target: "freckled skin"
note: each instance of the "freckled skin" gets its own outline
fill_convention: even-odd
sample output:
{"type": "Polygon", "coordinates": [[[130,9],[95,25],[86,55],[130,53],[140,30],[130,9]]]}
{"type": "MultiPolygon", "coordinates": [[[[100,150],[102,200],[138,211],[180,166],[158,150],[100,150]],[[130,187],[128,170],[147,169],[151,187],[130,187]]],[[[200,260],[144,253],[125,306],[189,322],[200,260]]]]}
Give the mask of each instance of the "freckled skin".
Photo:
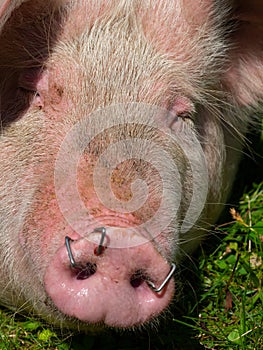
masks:
{"type": "Polygon", "coordinates": [[[152,0],[76,1],[51,0],[19,1],[1,0],[0,5],[0,115],[1,121],[0,146],[0,300],[2,304],[37,314],[56,325],[87,330],[104,327],[131,328],[153,322],[168,306],[176,292],[176,282],[172,277],[160,293],[154,292],[150,285],[160,286],[171,269],[172,261],[178,266],[198,245],[205,233],[218,217],[226,200],[236,173],[244,136],[249,122],[252,108],[257,109],[263,93],[262,44],[262,5],[258,0],[246,1],[193,0],[165,1],[152,0]],[[71,250],[77,266],[71,265],[64,237],[69,237],[71,250]],[[99,246],[102,226],[106,231],[100,253],[99,246]],[[239,26],[230,26],[236,20],[239,26]]]}

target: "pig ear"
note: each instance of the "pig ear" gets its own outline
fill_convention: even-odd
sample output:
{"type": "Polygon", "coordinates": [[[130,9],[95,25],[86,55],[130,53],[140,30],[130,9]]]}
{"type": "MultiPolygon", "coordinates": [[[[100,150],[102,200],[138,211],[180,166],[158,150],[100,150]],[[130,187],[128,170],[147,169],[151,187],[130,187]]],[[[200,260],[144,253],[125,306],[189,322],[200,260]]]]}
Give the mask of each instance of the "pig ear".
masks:
{"type": "Polygon", "coordinates": [[[38,71],[42,71],[54,47],[59,39],[63,26],[63,6],[66,0],[0,0],[0,105],[0,128],[10,123],[23,115],[24,112],[29,108],[32,101],[31,95],[26,92],[34,91],[33,82],[37,83],[38,71]],[[34,79],[29,77],[28,72],[36,72],[34,79]]]}
{"type": "Polygon", "coordinates": [[[21,4],[24,0],[18,0],[14,1],[10,0],[0,0],[0,33],[4,25],[8,19],[11,15],[12,11],[21,4]]]}
{"type": "Polygon", "coordinates": [[[234,16],[236,23],[235,28],[232,34],[232,48],[230,51],[230,65],[227,70],[225,79],[227,88],[234,99],[240,106],[257,105],[258,101],[263,98],[263,0],[235,0],[235,5],[234,16]]]}

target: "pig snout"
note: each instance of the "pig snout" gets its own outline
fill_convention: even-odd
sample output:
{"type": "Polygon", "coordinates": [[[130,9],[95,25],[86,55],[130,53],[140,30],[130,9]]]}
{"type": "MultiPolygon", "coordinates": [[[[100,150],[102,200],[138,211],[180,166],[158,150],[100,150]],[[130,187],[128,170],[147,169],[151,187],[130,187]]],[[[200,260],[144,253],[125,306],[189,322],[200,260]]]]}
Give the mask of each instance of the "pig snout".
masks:
{"type": "MultiPolygon", "coordinates": [[[[113,248],[108,244],[110,235],[101,236],[99,245],[85,238],[73,240],[66,236],[66,244],[58,249],[46,271],[44,280],[47,293],[59,311],[66,315],[87,323],[103,323],[110,326],[126,328],[142,324],[156,316],[168,305],[174,295],[174,283],[171,279],[175,266],[168,263],[157,251],[151,242],[125,248],[113,248]]],[[[119,229],[125,237],[127,229],[119,229]]],[[[111,227],[107,232],[115,232],[111,227]]]]}

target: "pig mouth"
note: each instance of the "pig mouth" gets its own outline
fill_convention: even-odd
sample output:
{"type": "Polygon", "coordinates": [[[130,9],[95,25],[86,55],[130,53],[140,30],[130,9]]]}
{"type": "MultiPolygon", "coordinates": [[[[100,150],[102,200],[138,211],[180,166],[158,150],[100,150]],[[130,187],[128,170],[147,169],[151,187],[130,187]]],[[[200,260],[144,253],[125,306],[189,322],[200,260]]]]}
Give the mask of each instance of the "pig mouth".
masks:
{"type": "Polygon", "coordinates": [[[58,249],[46,271],[44,279],[45,289],[48,296],[57,310],[64,315],[87,324],[100,325],[117,328],[131,328],[145,324],[154,319],[169,305],[174,293],[174,286],[173,275],[175,271],[175,264],[169,264],[156,250],[150,242],[126,248],[113,248],[107,246],[107,228],[101,227],[96,230],[100,237],[99,245],[82,238],[75,240],[66,235],[64,245],[58,249]]]}

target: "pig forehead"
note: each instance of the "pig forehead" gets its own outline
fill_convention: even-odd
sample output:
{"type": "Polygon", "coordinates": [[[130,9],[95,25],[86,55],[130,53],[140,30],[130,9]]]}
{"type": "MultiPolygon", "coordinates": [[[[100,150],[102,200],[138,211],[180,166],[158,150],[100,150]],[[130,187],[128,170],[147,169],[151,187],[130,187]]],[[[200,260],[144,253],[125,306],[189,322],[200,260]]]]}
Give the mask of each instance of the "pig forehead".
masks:
{"type": "MultiPolygon", "coordinates": [[[[56,6],[65,6],[73,10],[69,27],[68,28],[70,32],[78,30],[85,26],[87,19],[91,22],[103,15],[120,11],[120,9],[125,9],[129,12],[132,8],[138,10],[134,13],[143,15],[148,14],[147,18],[156,15],[159,20],[158,16],[163,16],[167,19],[169,17],[173,20],[175,20],[174,16],[180,12],[182,14],[189,19],[189,23],[196,24],[200,24],[206,21],[211,7],[218,1],[214,0],[146,0],[142,1],[138,0],[86,0],[47,0],[47,5],[50,3],[56,6]]],[[[0,9],[1,27],[15,8],[19,7],[22,3],[31,2],[28,0],[0,0],[0,9]]]]}
{"type": "Polygon", "coordinates": [[[101,0],[96,1],[73,1],[69,7],[68,15],[64,25],[63,32],[64,39],[70,43],[72,39],[80,37],[84,33],[88,35],[95,25],[96,29],[95,41],[101,35],[110,42],[103,44],[107,46],[111,45],[110,40],[114,40],[114,32],[123,37],[127,35],[126,40],[131,39],[138,42],[138,38],[144,39],[156,50],[161,54],[168,54],[167,58],[171,59],[179,64],[188,62],[192,67],[201,66],[206,67],[205,59],[209,58],[212,68],[212,63],[211,58],[216,57],[217,44],[222,40],[223,31],[218,22],[224,22],[218,19],[220,16],[215,9],[216,1],[210,0],[143,0],[134,0],[130,1],[124,0],[114,0],[111,1],[101,0]],[[125,34],[120,35],[121,31],[125,34]]]}
{"type": "MultiPolygon", "coordinates": [[[[215,2],[208,0],[187,0],[167,1],[148,0],[140,1],[115,0],[109,1],[99,0],[97,1],[75,1],[65,2],[67,11],[63,25],[62,44],[59,44],[47,65],[51,72],[55,72],[54,67],[57,67],[58,77],[66,62],[75,69],[69,69],[61,75],[61,84],[69,86],[65,81],[76,79],[84,84],[83,93],[86,89],[86,81],[91,81],[94,86],[99,84],[104,87],[115,81],[113,91],[130,91],[136,82],[142,82],[143,87],[150,83],[155,82],[150,91],[158,92],[158,96],[162,96],[168,84],[172,91],[177,91],[177,89],[196,99],[203,91],[203,82],[213,81],[213,62],[217,57],[217,50],[220,57],[222,56],[222,45],[216,45],[219,35],[215,36],[211,23],[213,16],[213,7],[209,6],[215,2]],[[129,78],[131,72],[135,72],[136,79],[132,79],[133,85],[126,79],[125,72],[129,78]],[[117,80],[114,74],[122,69],[122,73],[117,80]],[[78,79],[79,74],[84,79],[78,79]],[[63,66],[59,63],[63,59],[63,66]],[[125,76],[125,81],[120,79],[125,76]]],[[[92,93],[92,86],[89,85],[89,96],[96,96],[92,93]]],[[[137,96],[137,89],[132,89],[132,96],[137,96]]],[[[151,99],[146,102],[157,103],[151,99]]]]}
{"type": "Polygon", "coordinates": [[[104,0],[72,1],[64,0],[64,5],[70,3],[70,13],[64,33],[70,36],[77,34],[89,25],[91,25],[98,19],[117,17],[134,14],[141,21],[148,32],[165,25],[166,29],[171,29],[171,24],[180,23],[192,28],[205,24],[210,16],[215,0],[134,0],[104,0]]]}

